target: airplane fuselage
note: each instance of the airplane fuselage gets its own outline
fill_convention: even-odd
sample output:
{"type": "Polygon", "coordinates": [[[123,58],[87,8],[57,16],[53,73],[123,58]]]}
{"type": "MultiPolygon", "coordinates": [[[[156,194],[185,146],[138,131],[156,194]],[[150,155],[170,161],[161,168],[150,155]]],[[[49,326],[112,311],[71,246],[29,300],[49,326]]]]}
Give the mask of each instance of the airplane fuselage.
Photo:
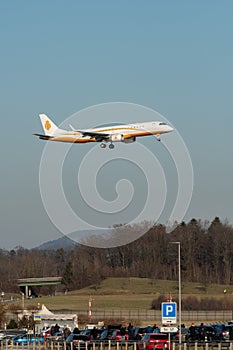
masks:
{"type": "MultiPolygon", "coordinates": [[[[171,127],[164,123],[160,122],[146,122],[144,123],[139,123],[124,125],[109,126],[97,128],[89,129],[85,129],[85,133],[86,132],[102,134],[109,134],[109,137],[112,142],[124,142],[124,140],[129,140],[137,137],[155,135],[159,138],[161,134],[167,133],[173,130],[171,127]]],[[[68,131],[59,135],[55,135],[49,140],[53,141],[68,142],[78,143],[98,142],[98,137],[88,135],[84,136],[83,133],[75,131],[68,131]]]]}

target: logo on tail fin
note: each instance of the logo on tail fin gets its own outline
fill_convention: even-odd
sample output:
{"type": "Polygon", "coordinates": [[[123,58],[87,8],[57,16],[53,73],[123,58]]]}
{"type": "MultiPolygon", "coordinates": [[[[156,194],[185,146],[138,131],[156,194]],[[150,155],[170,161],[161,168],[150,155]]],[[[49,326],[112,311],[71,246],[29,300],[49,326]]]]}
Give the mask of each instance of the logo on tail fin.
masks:
{"type": "Polygon", "coordinates": [[[51,128],[51,125],[49,121],[48,120],[46,121],[44,126],[47,131],[51,128]]]}

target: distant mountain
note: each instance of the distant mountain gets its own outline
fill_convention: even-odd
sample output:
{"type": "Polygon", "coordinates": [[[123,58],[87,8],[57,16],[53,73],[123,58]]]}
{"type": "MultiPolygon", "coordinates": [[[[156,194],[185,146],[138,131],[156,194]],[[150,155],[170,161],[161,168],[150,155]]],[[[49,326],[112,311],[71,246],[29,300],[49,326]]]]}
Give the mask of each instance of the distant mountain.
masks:
{"type": "Polygon", "coordinates": [[[76,242],[66,236],[63,236],[63,237],[50,241],[46,242],[35,248],[35,249],[42,250],[56,250],[62,248],[66,250],[69,250],[74,248],[77,244],[76,242]]]}
{"type": "Polygon", "coordinates": [[[57,239],[46,242],[42,244],[35,248],[35,249],[44,250],[56,250],[62,248],[66,250],[72,249],[77,245],[83,240],[84,244],[89,242],[94,243],[95,241],[98,247],[97,241],[101,240],[104,236],[100,236],[110,232],[112,231],[110,230],[84,230],[82,231],[74,232],[70,234],[70,237],[69,237],[65,235],[64,236],[57,239]]]}
{"type": "Polygon", "coordinates": [[[132,228],[128,228],[124,226],[120,226],[116,228],[89,230],[78,231],[70,233],[69,236],[64,236],[60,238],[50,241],[46,242],[35,248],[41,250],[56,250],[62,248],[66,250],[73,249],[76,245],[81,244],[94,247],[102,248],[106,248],[128,244],[130,242],[140,237],[141,235],[141,231],[134,228],[133,235],[132,234],[132,228]]]}

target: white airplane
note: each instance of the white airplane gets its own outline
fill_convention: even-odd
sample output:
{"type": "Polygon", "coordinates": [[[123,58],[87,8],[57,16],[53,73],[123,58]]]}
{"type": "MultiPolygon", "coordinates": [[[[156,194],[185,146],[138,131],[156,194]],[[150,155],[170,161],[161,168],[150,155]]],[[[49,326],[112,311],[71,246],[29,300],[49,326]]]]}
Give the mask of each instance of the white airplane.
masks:
{"type": "Polygon", "coordinates": [[[136,141],[136,137],[155,135],[159,142],[161,134],[167,133],[173,131],[173,128],[164,122],[156,121],[149,122],[128,124],[124,125],[106,126],[98,128],[89,129],[81,130],[77,130],[70,125],[71,129],[70,131],[65,130],[58,128],[44,113],[39,115],[41,121],[44,132],[44,134],[33,134],[40,137],[40,139],[52,141],[62,142],[77,143],[100,142],[100,148],[105,148],[107,143],[109,142],[109,148],[112,149],[114,148],[113,142],[118,142],[131,143],[136,141]]]}

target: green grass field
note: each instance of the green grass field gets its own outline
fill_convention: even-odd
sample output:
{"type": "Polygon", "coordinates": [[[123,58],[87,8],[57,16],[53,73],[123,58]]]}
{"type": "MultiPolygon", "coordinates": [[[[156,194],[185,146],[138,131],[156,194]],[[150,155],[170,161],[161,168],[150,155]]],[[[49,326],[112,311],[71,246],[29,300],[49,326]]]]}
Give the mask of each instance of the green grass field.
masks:
{"type": "MultiPolygon", "coordinates": [[[[168,297],[170,292],[174,299],[178,300],[178,281],[172,281],[156,280],[144,278],[109,278],[96,285],[92,285],[80,290],[69,292],[66,294],[57,293],[57,296],[44,296],[37,299],[29,300],[25,300],[25,305],[37,305],[37,303],[44,304],[51,310],[81,310],[86,311],[88,308],[88,300],[90,296],[93,298],[93,307],[96,310],[102,310],[125,309],[129,310],[138,309],[150,309],[152,300],[162,294],[168,297]]],[[[182,296],[192,295],[204,297],[205,296],[214,297],[218,298],[223,297],[223,290],[226,289],[228,294],[232,294],[233,290],[233,286],[221,285],[214,284],[210,285],[202,285],[195,283],[182,283],[182,296]]]]}

